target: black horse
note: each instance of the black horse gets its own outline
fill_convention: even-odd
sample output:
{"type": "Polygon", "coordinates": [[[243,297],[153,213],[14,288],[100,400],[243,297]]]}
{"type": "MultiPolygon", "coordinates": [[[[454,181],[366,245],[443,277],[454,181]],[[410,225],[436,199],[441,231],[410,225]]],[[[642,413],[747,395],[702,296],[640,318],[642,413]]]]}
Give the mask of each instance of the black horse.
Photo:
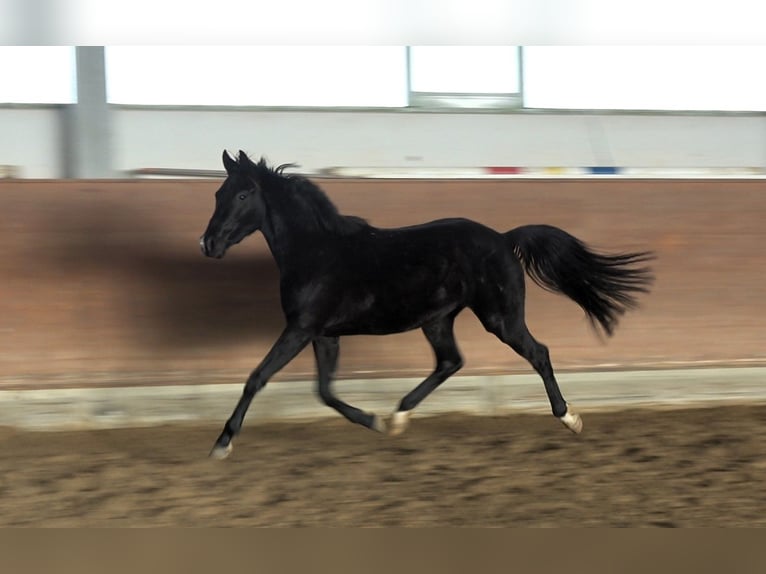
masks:
{"type": "Polygon", "coordinates": [[[525,271],[541,287],[567,295],[582,307],[596,330],[611,335],[620,315],[636,304],[635,294],[647,291],[653,275],[645,263],[652,258],[652,253],[598,254],[563,230],[547,225],[525,225],[502,234],[465,218],[444,219],[404,228],[384,229],[373,227],[360,218],[340,214],[325,194],[307,178],[282,173],[287,166],[270,168],[263,159],[256,164],[241,150],[236,160],[223,151],[223,162],[228,176],[215,195],[215,210],[199,245],[205,256],[222,258],[228,248],[261,229],[280,270],[280,292],[286,327],[259,366],[250,374],[241,397],[210,454],[217,459],[228,455],[253,397],[275,373],[312,342],[318,370],[318,392],[323,402],[351,421],[381,432],[386,429],[382,418],[344,403],[330,389],[339,354],[339,336],[357,334],[388,334],[421,328],[437,357],[434,372],[402,399],[391,421],[391,434],[402,433],[415,406],[464,364],[453,335],[454,318],[467,306],[475,313],[485,328],[527,360],[541,376],[554,414],[575,434],[582,429],[581,417],[568,408],[555,380],[547,348],[532,337],[524,321],[525,271]]]}

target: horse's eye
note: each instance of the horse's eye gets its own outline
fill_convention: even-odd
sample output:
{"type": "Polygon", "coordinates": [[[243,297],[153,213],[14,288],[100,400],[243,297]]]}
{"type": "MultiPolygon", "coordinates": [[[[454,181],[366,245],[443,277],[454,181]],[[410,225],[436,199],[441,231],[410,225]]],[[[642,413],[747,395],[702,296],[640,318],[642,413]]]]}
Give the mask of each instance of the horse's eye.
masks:
{"type": "Polygon", "coordinates": [[[245,200],[247,196],[248,195],[244,194],[245,193],[239,195],[239,200],[245,200]]]}

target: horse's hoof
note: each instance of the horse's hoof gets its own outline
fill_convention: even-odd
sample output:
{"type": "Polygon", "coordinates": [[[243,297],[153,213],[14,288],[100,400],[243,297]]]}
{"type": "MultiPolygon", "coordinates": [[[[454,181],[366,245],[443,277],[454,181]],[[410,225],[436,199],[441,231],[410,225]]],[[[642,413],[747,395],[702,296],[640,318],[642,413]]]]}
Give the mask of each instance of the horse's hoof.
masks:
{"type": "Polygon", "coordinates": [[[583,425],[582,419],[580,415],[574,412],[568,408],[567,412],[561,417],[558,418],[569,430],[576,434],[578,434],[582,431],[583,425]]]}
{"type": "Polygon", "coordinates": [[[386,426],[385,422],[381,417],[377,415],[373,415],[372,423],[371,424],[370,429],[380,433],[386,433],[386,426]]]}
{"type": "Polygon", "coordinates": [[[214,446],[209,455],[210,458],[217,460],[222,460],[228,457],[231,452],[233,447],[231,443],[225,446],[217,445],[214,446]]]}
{"type": "Polygon", "coordinates": [[[396,436],[401,435],[405,431],[408,426],[409,422],[409,418],[411,414],[411,411],[397,411],[392,415],[391,422],[391,428],[389,432],[389,436],[396,436]]]}

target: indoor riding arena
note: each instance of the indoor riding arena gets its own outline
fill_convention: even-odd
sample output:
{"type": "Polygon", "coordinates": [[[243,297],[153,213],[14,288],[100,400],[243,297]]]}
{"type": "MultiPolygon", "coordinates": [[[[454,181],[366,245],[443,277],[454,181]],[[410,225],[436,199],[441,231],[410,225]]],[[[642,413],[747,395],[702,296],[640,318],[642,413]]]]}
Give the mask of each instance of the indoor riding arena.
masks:
{"type": "MultiPolygon", "coordinates": [[[[30,129],[43,147],[0,145],[0,246],[0,526],[282,526],[721,527],[766,526],[766,356],[764,352],[766,208],[766,119],[761,115],[477,112],[306,110],[105,105],[98,111],[81,104],[0,106],[0,130],[30,129]],[[563,395],[584,419],[582,433],[573,434],[551,415],[542,381],[529,364],[487,331],[467,308],[456,319],[455,334],[465,365],[415,409],[406,432],[396,437],[351,424],[317,398],[314,356],[310,344],[256,395],[231,455],[223,461],[207,457],[251,373],[286,325],[280,304],[279,272],[262,234],[255,233],[218,260],[202,256],[199,241],[215,206],[214,194],[224,180],[221,151],[241,149],[275,163],[296,162],[287,172],[307,174],[344,214],[358,215],[377,227],[401,227],[454,216],[471,219],[503,232],[522,225],[542,223],[562,228],[601,253],[653,251],[653,285],[621,319],[613,338],[597,334],[576,302],[526,281],[526,322],[535,338],[546,345],[563,395]],[[106,120],[112,143],[103,150],[81,141],[64,154],[57,143],[106,120]]],[[[399,401],[432,371],[435,357],[418,329],[389,336],[343,336],[335,388],[340,398],[389,420],[399,401]]],[[[83,71],[103,56],[103,49],[77,49],[83,71]]]]}

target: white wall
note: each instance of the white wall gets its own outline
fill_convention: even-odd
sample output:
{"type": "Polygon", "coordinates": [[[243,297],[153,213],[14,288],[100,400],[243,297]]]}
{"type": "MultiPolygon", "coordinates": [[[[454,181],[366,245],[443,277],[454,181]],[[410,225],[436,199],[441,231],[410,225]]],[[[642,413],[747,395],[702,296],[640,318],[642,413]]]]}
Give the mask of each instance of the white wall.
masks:
{"type": "Polygon", "coordinates": [[[592,115],[525,113],[503,114],[356,112],[168,111],[121,109],[115,112],[117,139],[116,166],[119,170],[140,167],[185,167],[218,170],[222,148],[241,149],[277,162],[297,161],[306,171],[332,166],[395,167],[409,166],[438,167],[477,167],[481,166],[576,167],[601,165],[631,167],[766,167],[766,118],[761,116],[621,115],[592,115]]]}
{"type": "MultiPolygon", "coordinates": [[[[220,156],[223,149],[243,149],[256,156],[265,155],[272,163],[298,162],[304,172],[329,167],[473,167],[488,166],[577,167],[593,166],[707,168],[766,168],[766,115],[577,114],[532,112],[503,114],[471,113],[429,113],[374,111],[282,111],[227,109],[159,109],[112,107],[114,166],[117,171],[151,167],[207,169],[221,169],[220,156]]],[[[23,177],[61,177],[60,123],[55,109],[0,108],[0,164],[21,165],[23,177]]]]}
{"type": "Polygon", "coordinates": [[[57,178],[63,174],[63,157],[61,147],[63,142],[61,108],[50,106],[36,108],[26,107],[0,107],[0,166],[15,166],[18,176],[26,178],[57,178]]]}

